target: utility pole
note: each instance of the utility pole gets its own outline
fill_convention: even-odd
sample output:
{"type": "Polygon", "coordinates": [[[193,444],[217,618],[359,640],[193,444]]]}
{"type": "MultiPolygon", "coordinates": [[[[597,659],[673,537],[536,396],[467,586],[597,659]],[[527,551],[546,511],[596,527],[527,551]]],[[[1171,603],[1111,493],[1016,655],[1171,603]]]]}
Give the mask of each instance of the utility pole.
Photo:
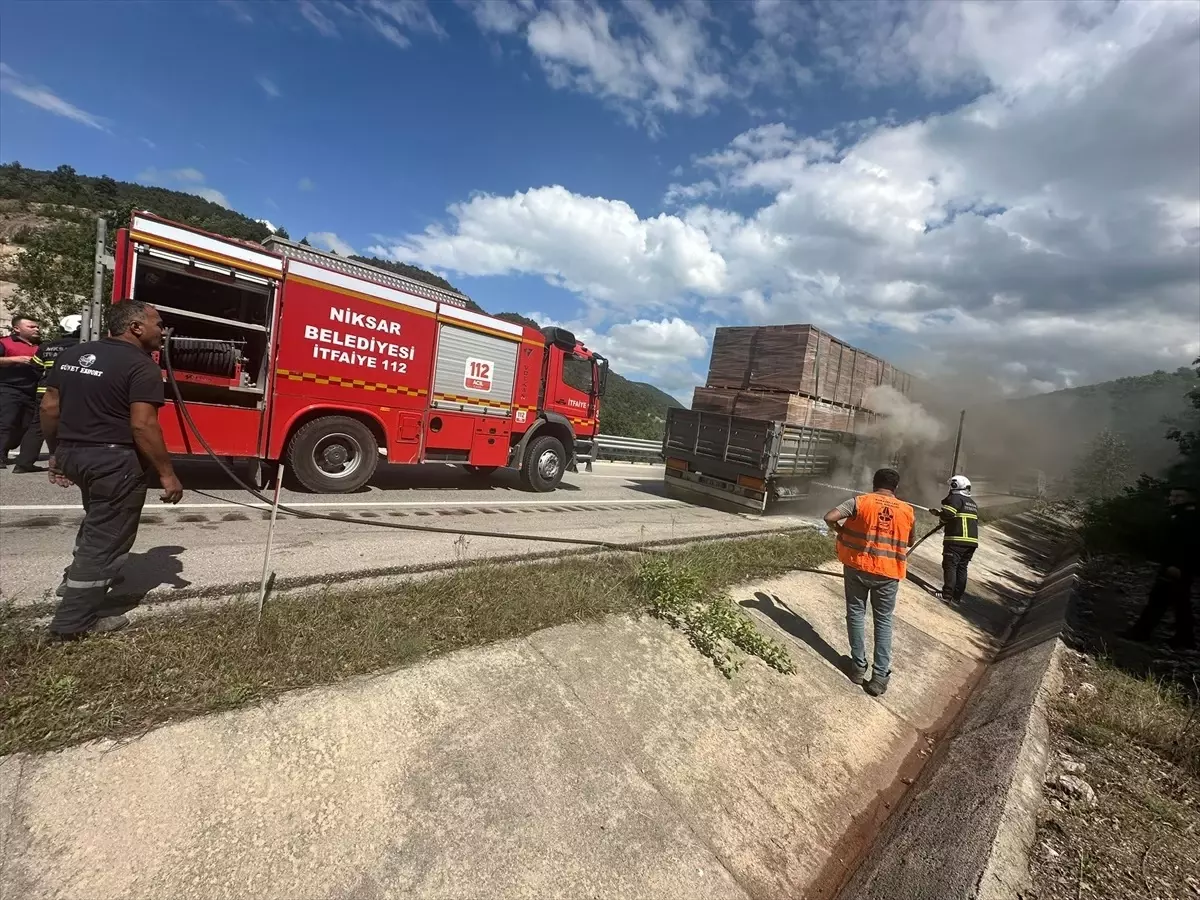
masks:
{"type": "Polygon", "coordinates": [[[105,268],[112,269],[115,265],[114,257],[106,253],[106,218],[98,215],[97,220],[94,266],[93,293],[90,303],[84,308],[81,336],[84,341],[97,340],[103,336],[103,294],[105,268]]]}
{"type": "Polygon", "coordinates": [[[960,413],[960,419],[957,432],[951,471],[951,476],[958,474],[958,466],[966,411],[964,408],[960,413]]]}

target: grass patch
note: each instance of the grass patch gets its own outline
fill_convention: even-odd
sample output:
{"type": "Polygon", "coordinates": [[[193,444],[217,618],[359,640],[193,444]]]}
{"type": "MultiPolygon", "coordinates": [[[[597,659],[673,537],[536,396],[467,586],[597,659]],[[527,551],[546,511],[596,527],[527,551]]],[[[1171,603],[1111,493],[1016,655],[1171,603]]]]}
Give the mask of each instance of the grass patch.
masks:
{"type": "MultiPolygon", "coordinates": [[[[483,564],[382,589],[350,592],[331,588],[276,598],[268,603],[256,630],[254,604],[242,603],[155,618],[116,635],[64,644],[47,644],[44,631],[32,627],[27,616],[9,607],[0,612],[0,754],[52,749],[92,739],[134,735],[171,720],[251,704],[292,690],[404,665],[458,649],[526,635],[548,626],[654,609],[658,581],[644,573],[661,564],[685,582],[692,601],[717,596],[740,581],[817,565],[833,557],[832,540],[807,529],[789,533],[699,544],[664,553],[652,559],[636,555],[583,558],[505,567],[483,564]]],[[[686,613],[680,624],[699,650],[710,654],[722,672],[734,661],[726,641],[779,667],[784,663],[765,642],[759,646],[741,624],[740,612],[715,600],[703,613],[686,613]]]]}
{"type": "Polygon", "coordinates": [[[1200,830],[1200,737],[1196,721],[1196,700],[1176,683],[1131,675],[1109,663],[1070,658],[1064,661],[1064,693],[1054,705],[1050,722],[1052,753],[1046,804],[1038,817],[1037,837],[1031,856],[1032,894],[1039,900],[1138,900],[1191,897],[1200,894],[1200,873],[1196,868],[1195,840],[1200,830]],[[1067,764],[1096,791],[1095,806],[1074,802],[1052,786],[1067,764]]]}
{"type": "Polygon", "coordinates": [[[1132,741],[1159,754],[1196,778],[1200,778],[1200,704],[1179,683],[1153,676],[1134,676],[1102,660],[1088,671],[1087,680],[1094,688],[1079,693],[1074,701],[1064,708],[1064,727],[1075,740],[1099,747],[1118,741],[1132,741]]]}

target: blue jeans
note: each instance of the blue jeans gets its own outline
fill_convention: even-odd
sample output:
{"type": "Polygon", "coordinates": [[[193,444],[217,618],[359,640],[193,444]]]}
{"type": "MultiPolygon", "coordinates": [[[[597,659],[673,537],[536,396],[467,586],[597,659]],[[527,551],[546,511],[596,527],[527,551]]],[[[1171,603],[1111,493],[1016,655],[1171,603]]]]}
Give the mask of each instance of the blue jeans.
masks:
{"type": "Polygon", "coordinates": [[[891,649],[893,629],[892,621],[900,582],[896,579],[865,572],[843,565],[843,572],[847,613],[846,617],[852,662],[860,671],[867,668],[865,625],[866,608],[869,599],[874,619],[874,639],[873,678],[887,678],[891,671],[891,649]]]}

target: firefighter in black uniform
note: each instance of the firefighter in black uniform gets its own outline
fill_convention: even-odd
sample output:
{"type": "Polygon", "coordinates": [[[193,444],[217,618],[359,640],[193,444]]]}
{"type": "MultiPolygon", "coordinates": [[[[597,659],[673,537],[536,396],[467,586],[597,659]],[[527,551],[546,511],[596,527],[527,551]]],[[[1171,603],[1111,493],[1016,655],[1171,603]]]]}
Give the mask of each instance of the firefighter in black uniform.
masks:
{"type": "Polygon", "coordinates": [[[147,466],[156,470],[163,490],[161,501],[175,504],[182,498],[182,487],[172,468],[158,421],[158,410],[164,403],[162,371],[149,355],[163,345],[162,319],[154,307],[138,300],[123,300],[109,310],[110,337],[100,341],[81,343],[60,353],[49,375],[41,409],[41,427],[51,450],[49,480],[64,487],[77,483],[82,490],[85,515],[49,631],[63,639],[120,629],[129,623],[125,616],[102,616],[106,594],[135,541],[147,487],[147,466]]]}
{"type": "MultiPolygon", "coordinates": [[[[39,404],[45,393],[47,376],[57,357],[61,352],[80,343],[82,316],[77,314],[64,317],[59,321],[64,333],[58,339],[40,344],[33,358],[33,365],[40,371],[40,381],[37,387],[37,399],[39,404]]],[[[35,465],[44,438],[40,425],[40,415],[35,415],[21,442],[14,471],[19,472],[45,471],[35,465]]]]}
{"type": "Polygon", "coordinates": [[[960,603],[966,591],[969,564],[978,544],[978,506],[971,496],[971,483],[965,476],[955,475],[949,481],[950,493],[943,499],[941,508],[931,508],[930,512],[938,516],[944,528],[942,565],[943,569],[943,586],[940,597],[945,603],[960,603]]]}

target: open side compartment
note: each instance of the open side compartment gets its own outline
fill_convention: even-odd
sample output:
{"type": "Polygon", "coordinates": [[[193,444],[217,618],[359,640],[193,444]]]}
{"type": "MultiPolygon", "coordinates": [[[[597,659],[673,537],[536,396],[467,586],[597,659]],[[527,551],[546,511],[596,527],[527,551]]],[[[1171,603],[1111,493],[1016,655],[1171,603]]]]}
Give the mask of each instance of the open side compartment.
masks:
{"type": "Polygon", "coordinates": [[[275,285],[273,280],[152,246],[137,245],[131,295],[158,308],[166,325],[172,329],[171,358],[182,396],[186,400],[242,406],[260,405],[268,378],[275,285]]]}

